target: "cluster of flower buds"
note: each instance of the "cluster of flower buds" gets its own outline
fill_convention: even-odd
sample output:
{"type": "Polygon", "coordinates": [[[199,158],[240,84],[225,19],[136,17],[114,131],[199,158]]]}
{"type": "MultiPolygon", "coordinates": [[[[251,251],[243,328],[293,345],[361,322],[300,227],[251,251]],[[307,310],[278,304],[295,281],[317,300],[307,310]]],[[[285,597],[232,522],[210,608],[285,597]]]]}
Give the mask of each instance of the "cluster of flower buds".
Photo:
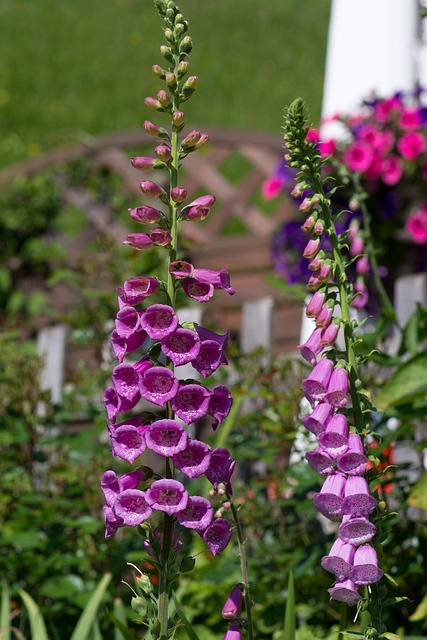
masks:
{"type": "MultiPolygon", "coordinates": [[[[302,423],[317,439],[317,449],[307,453],[308,464],[326,478],[322,487],[314,497],[315,508],[328,519],[341,522],[337,539],[328,555],[322,559],[322,566],[336,576],[336,583],[329,591],[332,598],[354,606],[359,600],[358,586],[378,582],[382,575],[374,548],[368,544],[375,534],[375,526],[367,519],[377,505],[364,476],[368,462],[360,434],[361,423],[356,424],[354,404],[359,402],[354,383],[357,362],[354,352],[349,306],[354,297],[356,286],[352,289],[346,282],[345,264],[341,255],[345,248],[336,233],[320,173],[321,165],[320,154],[314,143],[306,139],[305,119],[302,104],[295,104],[289,109],[285,138],[290,166],[300,169],[295,195],[303,191],[308,193],[300,208],[308,214],[303,228],[312,234],[305,248],[304,256],[309,259],[313,274],[308,283],[314,293],[306,308],[306,316],[314,321],[314,328],[308,340],[298,347],[302,356],[313,368],[303,382],[303,391],[311,406],[311,413],[302,418],[302,423]],[[341,353],[333,348],[342,324],[345,341],[345,351],[341,353]],[[331,251],[320,250],[323,234],[328,234],[331,245],[331,251]],[[349,385],[353,386],[352,403],[349,403],[349,385]],[[334,318],[334,311],[338,303],[340,314],[334,318]]],[[[356,245],[357,234],[353,234],[350,241],[356,245]]],[[[358,255],[363,247],[355,246],[354,250],[358,255]]]]}
{"type": "MultiPolygon", "coordinates": [[[[129,211],[131,219],[142,225],[157,225],[154,230],[129,234],[123,243],[139,250],[158,245],[168,251],[168,268],[163,278],[138,276],[128,279],[118,291],[118,310],[110,343],[118,362],[112,373],[112,385],[105,390],[104,399],[113,454],[133,465],[147,449],[164,460],[165,478],[144,466],[119,477],[110,469],[102,477],[102,487],[105,497],[104,513],[107,537],[113,536],[120,527],[141,525],[155,512],[162,512],[184,527],[195,530],[203,539],[214,556],[223,550],[231,538],[231,525],[226,518],[216,517],[208,499],[189,493],[186,479],[204,476],[212,483],[214,490],[223,485],[228,494],[232,493],[230,481],[235,463],[228,450],[222,447],[211,449],[203,442],[189,436],[188,427],[200,420],[210,418],[214,430],[228,416],[232,403],[231,391],[223,384],[209,388],[200,382],[200,376],[207,379],[223,364],[227,364],[226,351],[228,337],[192,323],[181,323],[174,307],[178,289],[199,302],[208,302],[217,288],[234,295],[227,269],[217,271],[196,268],[188,262],[177,259],[178,225],[180,220],[202,221],[215,203],[215,196],[209,193],[187,203],[187,190],[177,184],[178,167],[186,155],[200,148],[207,140],[207,135],[194,130],[179,141],[179,135],[184,126],[184,115],[179,105],[189,98],[197,87],[197,77],[191,76],[185,79],[189,65],[187,58],[192,46],[191,39],[186,33],[189,26],[172,0],[157,0],[157,6],[166,23],[165,35],[167,44],[160,48],[168,68],[155,65],[152,71],[167,84],[154,98],[149,97],[144,100],[150,109],[170,114],[171,131],[147,120],[144,125],[146,132],[159,140],[154,157],[133,157],[130,162],[136,169],[151,172],[162,169],[169,173],[169,186],[165,187],[151,180],[141,181],[140,188],[145,197],[160,201],[164,207],[144,204],[129,211]],[[193,366],[194,377],[183,379],[177,375],[176,369],[185,365],[193,366]],[[153,296],[156,300],[148,305],[148,299],[153,296]]],[[[161,548],[161,531],[145,543],[149,553],[160,562],[161,548]]]]}

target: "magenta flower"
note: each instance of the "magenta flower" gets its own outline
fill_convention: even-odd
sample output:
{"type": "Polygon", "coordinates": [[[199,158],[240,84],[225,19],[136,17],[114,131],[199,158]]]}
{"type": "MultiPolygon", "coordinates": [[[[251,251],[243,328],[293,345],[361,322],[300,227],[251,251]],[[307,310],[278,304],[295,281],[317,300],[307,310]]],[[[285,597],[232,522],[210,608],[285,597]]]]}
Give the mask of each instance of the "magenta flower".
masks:
{"type": "Polygon", "coordinates": [[[309,240],[303,252],[303,257],[310,260],[314,258],[317,254],[319,250],[320,246],[320,239],[318,236],[317,238],[313,238],[309,240]]]}
{"type": "Polygon", "coordinates": [[[310,365],[315,366],[317,361],[317,357],[323,349],[323,344],[322,346],[321,340],[323,329],[321,328],[316,328],[311,334],[304,344],[298,346],[301,355],[310,365]]]}
{"type": "Polygon", "coordinates": [[[171,400],[177,393],[179,386],[179,382],[175,377],[170,369],[160,366],[154,366],[146,371],[140,380],[139,387],[141,395],[147,400],[157,405],[162,406],[171,400]]]}
{"type": "Polygon", "coordinates": [[[343,513],[343,504],[344,492],[346,484],[346,477],[342,474],[337,472],[334,474],[327,476],[320,492],[314,494],[314,504],[316,509],[326,517],[331,520],[335,521],[339,520],[343,513]]]}
{"type": "Polygon", "coordinates": [[[141,206],[133,209],[129,209],[129,214],[131,218],[137,222],[144,224],[153,224],[160,221],[163,216],[162,212],[155,208],[150,206],[141,206]]]}
{"type": "Polygon", "coordinates": [[[353,567],[350,573],[350,579],[357,585],[365,585],[375,583],[379,581],[383,574],[382,570],[378,568],[378,561],[377,554],[373,547],[367,544],[364,544],[356,549],[354,556],[353,567]]]}
{"type": "Polygon", "coordinates": [[[303,391],[310,401],[323,401],[328,390],[328,386],[334,366],[332,361],[324,357],[317,363],[307,378],[303,379],[303,391]]]}
{"type": "Polygon", "coordinates": [[[117,413],[119,413],[120,409],[121,401],[114,387],[111,386],[106,388],[104,392],[103,403],[106,410],[107,416],[109,421],[114,424],[116,420],[117,413]]]}
{"type": "Polygon", "coordinates": [[[146,501],[153,509],[162,511],[170,515],[177,513],[186,508],[188,500],[188,494],[181,483],[175,480],[169,479],[156,480],[145,493],[146,501]]]}
{"type": "Polygon", "coordinates": [[[283,179],[278,176],[274,176],[266,179],[262,184],[262,194],[265,200],[271,200],[278,196],[282,190],[284,185],[283,179]]]}
{"type": "Polygon", "coordinates": [[[143,344],[147,337],[147,335],[145,331],[141,329],[136,331],[127,338],[119,336],[116,330],[112,331],[110,340],[113,352],[120,363],[122,363],[125,355],[138,349],[143,344]]]}
{"type": "Polygon", "coordinates": [[[145,435],[146,444],[149,449],[162,456],[173,456],[186,448],[188,440],[188,435],[179,422],[175,420],[167,419],[163,419],[152,423],[148,428],[145,435]]]}
{"type": "Polygon", "coordinates": [[[316,291],[311,298],[307,305],[305,313],[307,317],[312,318],[316,318],[320,312],[325,302],[326,297],[325,293],[316,291]]]}
{"type": "Polygon", "coordinates": [[[132,364],[126,364],[122,363],[115,367],[112,374],[112,379],[114,387],[121,401],[126,402],[126,411],[137,404],[141,397],[139,389],[140,376],[132,364]]]}
{"type": "Polygon", "coordinates": [[[223,335],[217,334],[199,325],[196,330],[201,342],[201,347],[198,356],[192,361],[192,366],[205,378],[212,374],[221,364],[229,364],[225,354],[229,338],[229,332],[223,335]]]}
{"type": "Polygon", "coordinates": [[[118,495],[114,503],[114,511],[119,518],[122,518],[124,525],[131,526],[137,526],[149,518],[152,513],[152,510],[146,500],[146,496],[145,492],[135,489],[127,489],[118,495]]]}
{"type": "Polygon", "coordinates": [[[328,555],[323,557],[321,561],[321,566],[326,570],[332,573],[341,581],[348,578],[352,569],[355,548],[350,544],[346,544],[339,538],[335,540],[335,541],[328,555]]]}
{"type": "Polygon", "coordinates": [[[326,427],[334,412],[334,408],[329,404],[325,402],[322,402],[317,405],[309,416],[305,416],[301,418],[301,421],[306,428],[315,435],[318,436],[325,431],[326,427]]]}
{"type": "Polygon", "coordinates": [[[349,606],[355,606],[359,602],[360,598],[356,585],[349,579],[340,582],[336,582],[334,586],[328,590],[329,593],[332,599],[339,601],[344,602],[349,606]]]}
{"type": "Polygon", "coordinates": [[[200,419],[206,415],[208,411],[210,391],[201,385],[197,384],[181,384],[171,401],[172,411],[188,425],[200,419]]]}
{"type": "Polygon", "coordinates": [[[159,283],[156,278],[146,277],[134,277],[124,281],[124,289],[118,289],[119,297],[119,306],[121,307],[140,303],[158,289],[159,283]]]}
{"type": "Polygon", "coordinates": [[[331,405],[338,408],[342,408],[347,405],[348,397],[348,375],[346,370],[342,367],[336,367],[332,373],[329,381],[327,393],[324,399],[331,405]]]}
{"type": "Polygon", "coordinates": [[[346,452],[339,456],[337,462],[338,470],[349,475],[362,475],[366,472],[367,459],[362,441],[358,434],[353,433],[348,436],[348,448],[346,452]]]}
{"type": "Polygon", "coordinates": [[[305,456],[308,462],[313,469],[322,475],[330,475],[335,472],[334,463],[333,459],[326,450],[319,446],[316,450],[310,451],[305,456]]]}
{"type": "Polygon", "coordinates": [[[125,490],[137,488],[144,477],[143,471],[137,470],[123,475],[118,478],[115,472],[111,470],[107,470],[104,474],[101,481],[101,488],[105,497],[107,505],[112,506],[118,494],[125,490]]]}
{"type": "Polygon", "coordinates": [[[360,516],[367,516],[372,512],[376,505],[376,501],[370,494],[368,485],[366,479],[360,476],[349,476],[345,486],[345,491],[342,509],[342,513],[345,515],[360,516]]]}
{"type": "Polygon", "coordinates": [[[163,352],[174,364],[176,366],[184,365],[195,360],[200,353],[201,343],[198,335],[196,332],[189,329],[179,327],[162,340],[161,348],[163,352]]]}
{"type": "Polygon", "coordinates": [[[178,318],[173,309],[170,305],[156,304],[147,308],[141,319],[141,326],[147,333],[150,337],[156,340],[160,340],[164,338],[174,331],[178,325],[178,318]]]}
{"type": "Polygon", "coordinates": [[[408,218],[405,225],[405,230],[410,236],[413,241],[417,244],[427,244],[427,210],[424,203],[424,207],[420,210],[411,214],[408,218]]]}
{"type": "Polygon", "coordinates": [[[382,180],[385,184],[389,186],[393,186],[397,184],[401,179],[403,175],[404,171],[403,165],[402,161],[398,158],[394,156],[389,156],[383,159],[381,165],[381,176],[382,180]]]}
{"type": "Polygon", "coordinates": [[[370,541],[375,536],[376,528],[365,516],[357,517],[346,515],[344,515],[338,531],[338,536],[345,542],[357,546],[370,541]]]}
{"type": "Polygon", "coordinates": [[[346,417],[342,414],[335,414],[330,420],[327,425],[325,431],[318,436],[319,443],[332,458],[335,459],[346,451],[348,447],[348,425],[346,417]]]}
{"type": "Polygon", "coordinates": [[[177,514],[177,521],[183,526],[187,528],[203,531],[211,524],[213,517],[213,508],[208,500],[200,496],[190,496],[188,499],[187,506],[177,514]]]}
{"type": "Polygon", "coordinates": [[[324,328],[328,327],[331,322],[333,315],[333,308],[329,306],[324,305],[316,318],[316,326],[324,328]]]}
{"type": "Polygon", "coordinates": [[[110,432],[112,443],[112,451],[113,455],[127,461],[132,464],[144,451],[146,447],[145,434],[147,427],[143,426],[138,427],[128,423],[121,426],[119,426],[110,432]]]}
{"type": "Polygon", "coordinates": [[[200,197],[193,201],[188,205],[181,210],[181,215],[184,219],[189,220],[193,220],[197,221],[205,219],[209,213],[216,200],[215,196],[213,195],[205,195],[200,197]]]}
{"type": "Polygon", "coordinates": [[[151,231],[149,235],[154,244],[160,246],[166,246],[170,244],[172,239],[170,233],[166,229],[160,228],[156,228],[151,231]]]}
{"type": "Polygon", "coordinates": [[[143,194],[149,197],[156,198],[160,198],[165,196],[166,194],[162,187],[160,187],[157,183],[147,180],[140,183],[139,187],[143,194]]]}
{"type": "Polygon", "coordinates": [[[221,270],[217,271],[206,269],[194,269],[192,276],[197,282],[212,285],[216,289],[223,289],[231,295],[234,295],[235,291],[231,286],[230,282],[230,278],[227,268],[222,268],[221,270]]]}
{"type": "Polygon", "coordinates": [[[360,142],[355,142],[347,149],[343,157],[345,163],[351,171],[365,173],[369,168],[374,159],[374,152],[366,143],[360,142]]]}
{"type": "Polygon", "coordinates": [[[184,279],[190,277],[194,273],[194,268],[192,264],[182,260],[176,260],[178,261],[171,262],[169,266],[169,272],[174,278],[179,279],[184,279]]]}
{"type": "Polygon", "coordinates": [[[198,477],[207,471],[210,463],[211,453],[207,445],[200,441],[193,439],[187,441],[187,446],[172,456],[173,465],[184,474],[191,478],[198,477]]]}
{"type": "Polygon", "coordinates": [[[116,317],[115,324],[117,335],[125,339],[129,338],[132,335],[138,330],[140,329],[140,314],[132,306],[126,305],[119,310],[116,317]]]}
{"type": "Polygon", "coordinates": [[[124,526],[124,522],[122,518],[118,517],[113,510],[108,504],[104,504],[102,508],[105,524],[105,538],[109,538],[115,535],[115,534],[119,528],[124,526]]]}
{"type": "Polygon", "coordinates": [[[231,538],[232,532],[230,522],[222,518],[216,518],[206,529],[203,533],[202,536],[212,554],[215,556],[226,548],[231,538]]]}
{"type": "Polygon", "coordinates": [[[243,588],[241,584],[239,584],[233,587],[223,607],[222,612],[222,617],[226,619],[233,619],[239,616],[241,612],[242,607],[243,595],[243,588]]]}
{"type": "Polygon", "coordinates": [[[234,621],[227,630],[224,636],[224,640],[242,640],[242,635],[240,629],[240,627],[238,621],[234,621]]]}
{"type": "Polygon", "coordinates": [[[426,144],[424,136],[420,133],[416,132],[409,132],[401,137],[397,143],[398,152],[399,151],[403,158],[410,160],[414,160],[423,153],[426,149],[426,144]]]}
{"type": "Polygon", "coordinates": [[[235,467],[236,461],[232,459],[229,451],[225,448],[220,447],[213,450],[211,454],[209,466],[205,473],[206,476],[216,490],[218,484],[223,483],[226,485],[226,489],[229,494],[232,494],[230,480],[235,467]]]}
{"type": "Polygon", "coordinates": [[[229,415],[233,400],[229,389],[224,385],[216,385],[210,394],[207,413],[215,419],[212,425],[213,430],[216,430],[217,426],[229,415]]]}
{"type": "Polygon", "coordinates": [[[182,281],[182,287],[187,296],[191,298],[196,300],[201,303],[208,302],[212,297],[214,293],[214,288],[212,284],[199,282],[191,278],[187,278],[182,281]]]}
{"type": "Polygon", "coordinates": [[[126,236],[125,240],[123,240],[122,244],[130,246],[137,250],[142,250],[147,249],[152,247],[154,243],[149,234],[143,233],[131,233],[126,236]]]}
{"type": "Polygon", "coordinates": [[[333,346],[336,341],[337,337],[338,337],[339,325],[334,323],[330,323],[327,327],[322,329],[320,340],[322,347],[329,347],[333,346]]]}

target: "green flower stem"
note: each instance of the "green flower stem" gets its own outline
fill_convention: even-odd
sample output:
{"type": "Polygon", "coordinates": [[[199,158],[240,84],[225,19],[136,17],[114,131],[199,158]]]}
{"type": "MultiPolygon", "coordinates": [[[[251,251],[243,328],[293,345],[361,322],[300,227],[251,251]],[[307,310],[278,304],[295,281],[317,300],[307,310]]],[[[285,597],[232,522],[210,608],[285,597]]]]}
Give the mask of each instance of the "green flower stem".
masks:
{"type": "Polygon", "coordinates": [[[252,617],[252,603],[250,593],[250,588],[248,576],[246,554],[245,548],[246,544],[237,509],[236,509],[232,500],[231,496],[229,496],[231,512],[236,525],[236,529],[238,544],[241,567],[242,581],[244,585],[244,598],[247,620],[247,630],[248,640],[254,640],[252,617]]]}
{"type": "Polygon", "coordinates": [[[161,565],[159,575],[158,619],[160,624],[160,640],[168,640],[168,617],[169,595],[169,574],[167,565],[173,534],[173,517],[165,513],[164,516],[163,542],[161,556],[161,565]]]}
{"type": "Polygon", "coordinates": [[[338,640],[343,640],[343,638],[345,638],[347,627],[347,616],[348,608],[346,604],[345,603],[341,603],[340,612],[340,622],[338,634],[338,640]]]}

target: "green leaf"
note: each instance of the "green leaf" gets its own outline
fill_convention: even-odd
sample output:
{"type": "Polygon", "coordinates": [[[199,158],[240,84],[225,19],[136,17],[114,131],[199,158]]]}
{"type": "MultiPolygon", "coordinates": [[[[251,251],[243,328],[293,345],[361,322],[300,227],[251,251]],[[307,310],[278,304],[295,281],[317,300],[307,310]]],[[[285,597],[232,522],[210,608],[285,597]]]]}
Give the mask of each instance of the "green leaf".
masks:
{"type": "Polygon", "coordinates": [[[408,497],[408,504],[414,507],[422,509],[427,510],[427,472],[424,473],[412,488],[408,497]]]}
{"type": "Polygon", "coordinates": [[[111,574],[107,573],[103,577],[93,593],[81,615],[70,639],[71,640],[87,640],[90,636],[93,627],[93,623],[96,618],[98,609],[107,587],[111,579],[111,574]]]}
{"type": "Polygon", "coordinates": [[[390,632],[385,632],[380,635],[379,638],[385,638],[388,640],[401,640],[400,636],[390,632]]]}
{"type": "Polygon", "coordinates": [[[126,618],[124,621],[120,619],[115,615],[111,614],[109,616],[115,627],[114,634],[114,640],[135,640],[135,636],[133,634],[128,628],[126,622],[126,618]]]}
{"type": "Polygon", "coordinates": [[[385,384],[375,399],[375,403],[378,408],[383,411],[390,407],[398,405],[420,396],[424,396],[427,392],[427,376],[425,375],[427,370],[427,351],[424,351],[402,365],[385,384]]]}
{"type": "Polygon", "coordinates": [[[4,577],[1,582],[2,586],[2,594],[0,612],[0,638],[3,640],[10,640],[10,591],[8,585],[4,577]]]}
{"type": "Polygon", "coordinates": [[[408,619],[412,622],[420,621],[427,617],[427,593],[422,600],[418,605],[415,611],[408,619]]]}
{"type": "Polygon", "coordinates": [[[295,640],[296,627],[295,604],[295,592],[294,587],[293,572],[289,571],[288,587],[286,603],[284,623],[284,637],[287,640],[295,640]]]}
{"type": "Polygon", "coordinates": [[[48,640],[48,637],[44,620],[40,610],[38,606],[29,594],[25,591],[21,589],[17,589],[22,599],[27,610],[30,624],[32,638],[35,640],[48,640]]]}
{"type": "Polygon", "coordinates": [[[190,640],[199,640],[199,638],[188,619],[187,619],[174,595],[173,597],[174,603],[176,607],[176,614],[180,619],[188,636],[190,640]]]}

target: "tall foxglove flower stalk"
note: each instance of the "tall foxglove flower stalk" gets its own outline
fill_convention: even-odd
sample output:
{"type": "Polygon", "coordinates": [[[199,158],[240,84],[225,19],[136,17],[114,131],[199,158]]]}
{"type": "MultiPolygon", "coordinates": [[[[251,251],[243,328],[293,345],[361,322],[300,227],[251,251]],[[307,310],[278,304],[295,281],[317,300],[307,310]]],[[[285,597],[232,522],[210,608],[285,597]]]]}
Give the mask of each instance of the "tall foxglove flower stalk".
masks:
{"type": "MultiPolygon", "coordinates": [[[[338,235],[330,207],[330,203],[321,174],[323,161],[315,143],[309,141],[306,137],[308,131],[304,104],[299,98],[288,109],[285,119],[285,141],[289,166],[298,170],[294,195],[300,197],[303,193],[307,216],[317,221],[316,225],[308,224],[304,227],[311,235],[307,242],[305,253],[310,260],[311,277],[308,284],[313,296],[306,309],[307,316],[313,319],[316,325],[311,336],[300,348],[301,354],[313,368],[303,382],[303,391],[311,406],[311,414],[303,419],[303,423],[317,437],[318,449],[307,454],[308,463],[325,477],[323,487],[314,497],[314,503],[319,512],[331,520],[339,522],[338,537],[327,556],[322,559],[322,566],[335,575],[336,583],[329,589],[330,597],[351,606],[360,602],[359,586],[375,584],[382,576],[374,546],[370,544],[377,530],[369,518],[377,507],[365,477],[367,458],[364,450],[363,439],[369,431],[369,416],[372,408],[367,391],[362,388],[359,371],[362,358],[357,352],[356,323],[350,318],[350,306],[358,294],[357,287],[350,284],[346,272],[348,262],[343,256],[346,246],[352,239],[352,233],[338,235]],[[345,347],[341,353],[334,345],[340,327],[342,331],[345,347]],[[324,234],[328,235],[331,251],[320,251],[324,234]]],[[[373,626],[366,630],[366,637],[373,637],[373,626]]]]}
{"type": "Polygon", "coordinates": [[[112,349],[119,362],[112,372],[112,385],[106,389],[104,398],[113,455],[138,466],[119,478],[112,470],[106,471],[101,482],[105,498],[104,513],[107,537],[112,537],[120,527],[141,525],[157,514],[154,522],[162,522],[146,540],[145,547],[155,563],[160,575],[158,597],[153,597],[152,588],[144,590],[147,601],[147,622],[153,637],[167,640],[170,636],[168,605],[171,586],[180,570],[189,568],[195,561],[181,556],[180,527],[192,529],[202,538],[213,555],[221,552],[230,541],[232,530],[229,519],[216,516],[208,498],[192,494],[191,479],[204,475],[212,484],[214,490],[223,485],[231,495],[231,477],[235,462],[226,448],[212,449],[189,435],[188,426],[203,418],[210,421],[215,430],[227,416],[233,403],[230,392],[225,385],[208,386],[199,381],[198,374],[207,379],[222,364],[227,364],[226,351],[228,335],[219,335],[203,327],[187,324],[183,327],[175,306],[179,288],[190,298],[206,303],[218,288],[233,294],[227,269],[216,271],[197,268],[179,258],[178,233],[180,220],[204,220],[215,203],[215,195],[208,194],[188,202],[186,189],[179,185],[179,167],[189,153],[195,152],[206,143],[208,136],[196,130],[183,134],[185,116],[181,108],[197,88],[197,78],[188,74],[192,39],[187,35],[188,24],[173,0],[156,0],[155,4],[165,23],[166,44],[160,47],[166,66],[153,65],[153,73],[166,84],[155,97],[146,97],[145,104],[152,110],[170,116],[169,129],[151,121],[144,122],[145,131],[158,140],[153,157],[135,157],[130,160],[134,168],[143,172],[163,172],[167,177],[158,182],[144,178],[140,184],[141,193],[154,202],[130,210],[131,219],[145,226],[143,232],[130,233],[123,242],[139,251],[157,244],[168,252],[166,272],[157,278],[138,276],[128,279],[118,291],[118,310],[111,338],[112,349]],[[137,464],[147,449],[157,455],[164,471],[163,475],[137,464]],[[190,364],[194,367],[194,379],[179,379],[174,369],[190,364]],[[141,399],[151,402],[152,410],[137,410],[141,399]],[[145,225],[158,225],[148,233],[145,225]],[[150,620],[150,605],[154,612],[150,620]],[[149,304],[154,293],[155,301],[149,304]]]}

